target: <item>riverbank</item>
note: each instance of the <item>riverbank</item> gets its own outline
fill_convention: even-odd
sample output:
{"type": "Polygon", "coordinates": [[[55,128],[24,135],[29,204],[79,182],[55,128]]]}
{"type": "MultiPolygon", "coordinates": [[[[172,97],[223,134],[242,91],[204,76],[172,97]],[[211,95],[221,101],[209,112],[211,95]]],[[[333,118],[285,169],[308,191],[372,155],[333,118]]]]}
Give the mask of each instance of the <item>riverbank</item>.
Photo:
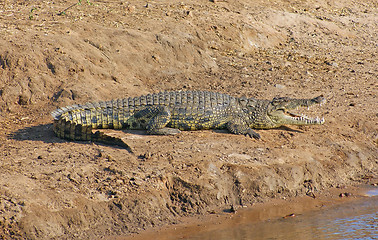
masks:
{"type": "Polygon", "coordinates": [[[211,215],[232,208],[238,209],[277,199],[288,199],[295,196],[316,197],[325,190],[369,182],[378,175],[377,74],[376,66],[378,33],[376,4],[370,1],[354,2],[339,0],[331,2],[317,1],[295,2],[279,0],[274,2],[254,0],[241,2],[221,1],[92,1],[30,1],[8,0],[0,4],[0,238],[25,239],[90,239],[113,235],[125,236],[168,225],[176,225],[188,217],[211,215]],[[133,154],[124,149],[88,142],[71,142],[57,138],[53,133],[50,112],[58,107],[79,103],[137,96],[142,94],[172,90],[206,90],[261,99],[272,99],[277,96],[304,98],[322,95],[328,100],[325,105],[297,111],[312,116],[325,116],[325,125],[294,127],[258,131],[262,139],[256,140],[222,131],[203,131],[183,132],[176,136],[151,136],[142,131],[125,131],[103,130],[106,134],[120,137],[132,148],[133,154]]]}
{"type": "MultiPolygon", "coordinates": [[[[158,240],[181,239],[191,239],[196,236],[209,234],[206,239],[210,239],[209,233],[220,231],[225,231],[225,229],[239,229],[244,225],[257,224],[261,225],[280,220],[284,223],[286,219],[296,218],[299,216],[313,214],[326,211],[347,205],[357,204],[375,197],[376,198],[378,194],[378,188],[371,185],[362,185],[362,186],[331,189],[324,191],[316,198],[306,197],[297,197],[286,199],[275,199],[262,203],[257,203],[253,206],[239,209],[235,212],[229,211],[220,212],[216,213],[214,212],[210,215],[185,220],[185,222],[174,226],[167,226],[147,231],[143,233],[127,237],[115,236],[109,237],[105,239],[130,240],[137,240],[154,239],[158,240]]],[[[257,239],[265,239],[266,237],[258,237],[258,233],[254,231],[253,237],[257,239]]],[[[283,229],[271,229],[271,231],[279,231],[283,229]]],[[[235,233],[235,237],[240,234],[235,233]]],[[[270,232],[266,234],[274,234],[270,232]]],[[[214,236],[212,239],[217,239],[214,236]]]]}

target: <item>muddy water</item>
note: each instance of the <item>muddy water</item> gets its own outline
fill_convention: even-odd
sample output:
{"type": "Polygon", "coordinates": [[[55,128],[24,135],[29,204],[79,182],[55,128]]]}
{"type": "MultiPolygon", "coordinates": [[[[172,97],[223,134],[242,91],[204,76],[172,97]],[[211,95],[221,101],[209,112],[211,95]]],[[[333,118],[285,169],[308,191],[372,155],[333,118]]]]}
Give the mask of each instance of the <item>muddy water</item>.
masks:
{"type": "Polygon", "coordinates": [[[225,227],[224,225],[218,229],[212,229],[209,231],[202,231],[197,234],[193,234],[180,239],[195,240],[199,239],[204,240],[227,240],[232,239],[236,240],[255,239],[349,239],[378,239],[378,189],[374,189],[366,193],[371,197],[320,210],[309,212],[302,215],[286,217],[268,221],[239,224],[225,227]]]}
{"type": "Polygon", "coordinates": [[[280,239],[328,239],[332,240],[339,239],[378,239],[378,187],[361,186],[342,189],[334,189],[312,198],[306,196],[289,199],[278,199],[263,203],[255,203],[252,208],[239,209],[236,214],[226,212],[212,215],[207,220],[195,219],[184,224],[160,229],[152,229],[143,233],[130,236],[113,236],[105,239],[130,240],[175,240],[179,239],[194,240],[200,239],[209,240],[219,240],[280,239]]]}

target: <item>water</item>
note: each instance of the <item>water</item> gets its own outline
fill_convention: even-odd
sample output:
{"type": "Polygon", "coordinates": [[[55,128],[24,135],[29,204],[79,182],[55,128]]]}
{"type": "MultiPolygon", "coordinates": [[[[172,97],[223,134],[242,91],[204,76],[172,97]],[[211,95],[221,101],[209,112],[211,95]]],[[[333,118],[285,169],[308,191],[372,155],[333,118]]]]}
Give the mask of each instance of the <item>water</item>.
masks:
{"type": "Polygon", "coordinates": [[[261,239],[270,239],[268,240],[283,239],[327,239],[331,240],[342,239],[356,239],[363,240],[378,239],[378,189],[374,189],[366,194],[372,197],[328,208],[324,210],[315,211],[294,217],[282,218],[274,220],[255,223],[247,223],[228,226],[213,230],[204,231],[182,238],[189,240],[238,240],[261,239]]]}

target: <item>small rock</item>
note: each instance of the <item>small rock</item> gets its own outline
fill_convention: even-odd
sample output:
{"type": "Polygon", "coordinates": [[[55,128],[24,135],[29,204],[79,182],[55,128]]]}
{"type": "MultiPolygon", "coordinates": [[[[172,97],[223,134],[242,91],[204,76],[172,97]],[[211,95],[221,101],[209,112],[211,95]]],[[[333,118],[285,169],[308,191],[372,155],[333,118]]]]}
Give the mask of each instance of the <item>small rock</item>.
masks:
{"type": "Polygon", "coordinates": [[[337,67],[338,67],[338,64],[335,62],[326,60],[325,62],[324,60],[324,63],[330,66],[337,67]]]}
{"type": "Polygon", "coordinates": [[[152,55],[152,58],[158,62],[159,62],[160,58],[160,57],[156,55],[152,55]]]}
{"type": "Polygon", "coordinates": [[[114,159],[111,155],[107,155],[106,158],[106,160],[110,162],[110,161],[114,161],[114,159]]]}
{"type": "Polygon", "coordinates": [[[139,186],[143,184],[144,182],[143,180],[137,177],[133,177],[135,178],[130,179],[130,184],[135,186],[139,186]]]}
{"type": "Polygon", "coordinates": [[[153,154],[150,152],[145,152],[145,153],[138,156],[138,159],[145,160],[147,160],[151,158],[153,154]]]}
{"type": "Polygon", "coordinates": [[[193,17],[193,12],[191,11],[186,11],[186,15],[189,17],[193,17]]]}
{"type": "Polygon", "coordinates": [[[132,5],[130,7],[129,5],[126,9],[127,11],[131,13],[135,11],[136,7],[132,5]]]}
{"type": "Polygon", "coordinates": [[[291,214],[289,214],[282,218],[296,217],[297,216],[293,213],[291,214]]]}
{"type": "Polygon", "coordinates": [[[230,213],[236,213],[237,211],[233,204],[230,206],[230,213]]]}
{"type": "Polygon", "coordinates": [[[279,84],[275,84],[275,87],[279,89],[285,89],[286,87],[286,86],[279,84]]]}
{"type": "Polygon", "coordinates": [[[29,101],[29,97],[25,95],[20,95],[19,97],[18,104],[21,105],[27,105],[29,101]]]}
{"type": "Polygon", "coordinates": [[[345,193],[341,193],[340,192],[339,197],[348,197],[352,195],[351,193],[346,192],[345,193]]]}

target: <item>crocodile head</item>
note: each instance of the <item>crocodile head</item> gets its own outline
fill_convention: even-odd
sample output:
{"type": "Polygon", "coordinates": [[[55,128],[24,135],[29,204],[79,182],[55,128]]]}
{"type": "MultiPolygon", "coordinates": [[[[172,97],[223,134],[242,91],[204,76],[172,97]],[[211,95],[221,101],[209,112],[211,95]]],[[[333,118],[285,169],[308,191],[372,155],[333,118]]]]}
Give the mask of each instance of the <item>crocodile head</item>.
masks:
{"type": "Polygon", "coordinates": [[[326,102],[326,100],[323,96],[319,96],[311,99],[293,99],[285,97],[278,97],[269,102],[267,108],[266,117],[270,120],[271,124],[268,128],[274,128],[279,127],[283,125],[312,125],[321,124],[325,123],[324,118],[315,117],[317,118],[311,118],[304,115],[295,114],[290,111],[296,109],[300,107],[305,107],[309,108],[311,106],[315,104],[322,104],[326,102]]]}
{"type": "Polygon", "coordinates": [[[246,100],[242,98],[240,102],[246,106],[251,117],[250,128],[264,129],[275,128],[279,127],[283,125],[312,125],[321,124],[325,123],[324,118],[315,117],[317,118],[311,118],[304,115],[296,114],[291,111],[300,107],[309,107],[315,104],[322,104],[326,102],[325,98],[323,96],[319,96],[311,99],[293,99],[286,97],[278,97],[271,100],[258,100],[253,98],[246,100]]]}

